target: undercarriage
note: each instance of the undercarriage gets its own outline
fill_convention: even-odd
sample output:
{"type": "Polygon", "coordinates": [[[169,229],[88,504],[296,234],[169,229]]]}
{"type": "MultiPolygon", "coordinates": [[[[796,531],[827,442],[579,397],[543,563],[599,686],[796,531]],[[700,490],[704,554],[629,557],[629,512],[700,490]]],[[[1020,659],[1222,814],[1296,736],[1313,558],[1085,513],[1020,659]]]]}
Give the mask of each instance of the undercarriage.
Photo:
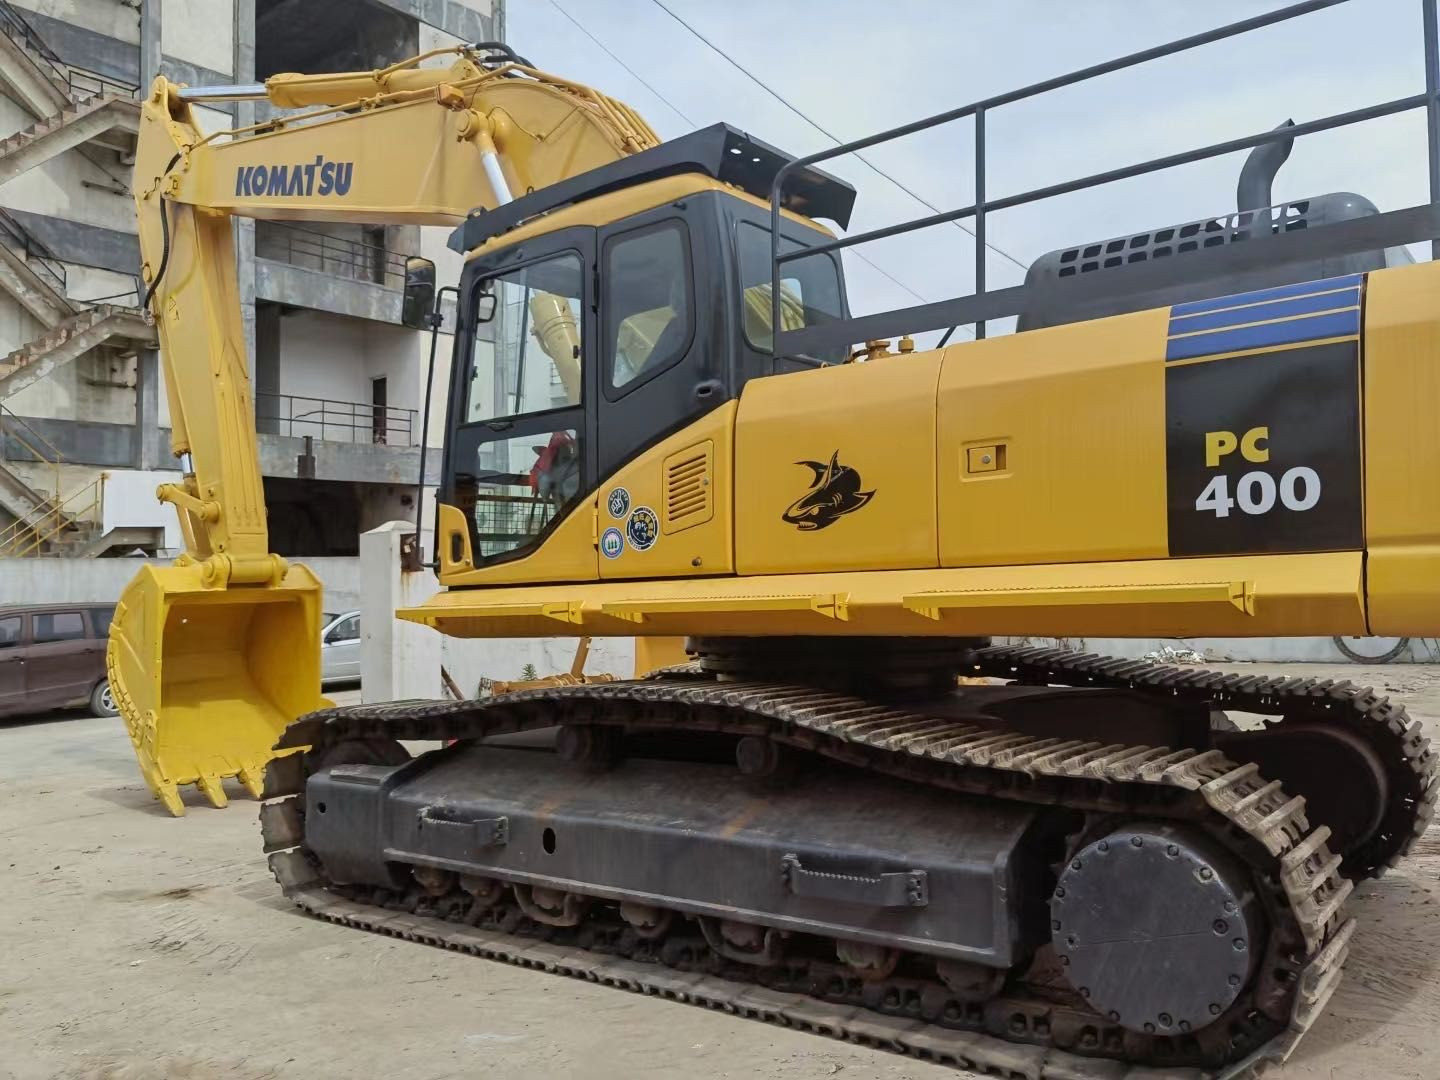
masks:
{"type": "Polygon", "coordinates": [[[291,725],[280,746],[309,749],[274,760],[267,774],[261,831],[283,889],[305,910],[338,922],[680,1000],[973,1069],[1026,1077],[1117,1077],[1159,1067],[1168,1075],[1225,1075],[1287,1055],[1333,993],[1355,925],[1344,909],[1354,880],[1393,865],[1428,823],[1435,797],[1432,754],[1403,711],[1347,684],[1240,676],[972,641],[692,640],[699,661],[640,680],[528,690],[483,701],[360,706],[319,711],[291,725]],[[1262,729],[1239,731],[1223,710],[1266,716],[1262,729]],[[438,739],[449,745],[412,758],[401,742],[438,739]],[[956,676],[988,676],[986,685],[956,685],[956,676]]]}

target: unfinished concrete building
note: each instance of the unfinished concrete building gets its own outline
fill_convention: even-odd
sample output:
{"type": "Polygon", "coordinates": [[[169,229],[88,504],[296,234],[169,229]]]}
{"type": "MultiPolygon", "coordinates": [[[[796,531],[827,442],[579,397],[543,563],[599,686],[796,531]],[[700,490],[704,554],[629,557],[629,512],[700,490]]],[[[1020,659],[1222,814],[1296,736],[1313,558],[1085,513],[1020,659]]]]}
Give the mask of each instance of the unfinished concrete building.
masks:
{"type": "MultiPolygon", "coordinates": [[[[138,119],[137,97],[158,73],[191,86],[255,82],[277,72],[369,69],[448,43],[503,39],[501,0],[0,0],[0,556],[167,553],[180,545],[171,510],[154,500],[155,485],[173,478],[165,395],[153,330],[142,317],[130,170],[138,119]]],[[[273,550],[291,556],[354,555],[359,532],[389,519],[413,516],[422,440],[438,447],[443,423],[444,370],[436,371],[443,401],[427,433],[419,430],[428,336],[400,325],[400,295],[405,258],[416,253],[437,261],[441,281],[458,279],[458,259],[445,249],[446,229],[407,226],[373,227],[239,221],[240,279],[273,550]],[[298,475],[308,435],[313,453],[314,478],[298,475]]],[[[203,111],[216,129],[253,123],[273,114],[265,103],[238,102],[203,111]]],[[[430,454],[426,471],[438,475],[439,454],[430,454]]]]}

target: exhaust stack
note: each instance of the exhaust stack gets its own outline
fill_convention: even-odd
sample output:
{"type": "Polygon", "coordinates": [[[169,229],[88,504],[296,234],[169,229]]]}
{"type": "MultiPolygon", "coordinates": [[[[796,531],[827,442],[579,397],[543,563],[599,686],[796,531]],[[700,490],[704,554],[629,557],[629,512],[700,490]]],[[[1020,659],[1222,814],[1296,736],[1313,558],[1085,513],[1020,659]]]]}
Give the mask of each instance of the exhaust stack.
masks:
{"type": "MultiPolygon", "coordinates": [[[[1237,211],[1242,212],[1273,206],[1272,187],[1274,178],[1291,153],[1294,141],[1293,136],[1255,147],[1248,156],[1242,168],[1237,185],[1237,211]]],[[[1295,126],[1293,119],[1288,119],[1273,129],[1278,132],[1295,126]]]]}

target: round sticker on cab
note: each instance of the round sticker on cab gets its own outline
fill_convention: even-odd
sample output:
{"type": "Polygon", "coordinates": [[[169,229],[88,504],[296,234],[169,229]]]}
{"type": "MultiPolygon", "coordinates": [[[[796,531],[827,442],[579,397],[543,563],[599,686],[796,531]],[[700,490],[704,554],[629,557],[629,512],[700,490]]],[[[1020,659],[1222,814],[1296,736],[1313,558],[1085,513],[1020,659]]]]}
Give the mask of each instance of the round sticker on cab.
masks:
{"type": "Polygon", "coordinates": [[[601,537],[600,544],[601,553],[608,559],[618,558],[623,552],[624,544],[622,534],[618,528],[611,527],[605,530],[601,537]]]}
{"type": "Polygon", "coordinates": [[[626,515],[630,507],[630,496],[628,490],[622,487],[617,487],[608,494],[607,507],[612,518],[623,519],[626,515]]]}
{"type": "Polygon", "coordinates": [[[631,545],[638,552],[645,552],[654,545],[658,536],[660,525],[658,516],[652,508],[641,506],[634,509],[626,524],[626,532],[631,545]]]}

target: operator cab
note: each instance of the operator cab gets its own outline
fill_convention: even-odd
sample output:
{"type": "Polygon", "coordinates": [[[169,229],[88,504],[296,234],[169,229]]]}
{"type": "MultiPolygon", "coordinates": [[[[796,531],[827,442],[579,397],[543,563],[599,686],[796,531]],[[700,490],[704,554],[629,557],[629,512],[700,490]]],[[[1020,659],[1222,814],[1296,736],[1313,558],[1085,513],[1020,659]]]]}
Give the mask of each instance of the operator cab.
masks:
{"type": "MultiPolygon", "coordinates": [[[[460,508],[469,522],[471,551],[477,568],[520,558],[535,550],[554,526],[635,455],[739,394],[747,380],[797,368],[801,362],[772,358],[770,182],[786,157],[722,124],[525,197],[466,223],[455,244],[472,253],[461,280],[441,501],[460,508]]],[[[785,330],[848,318],[840,259],[832,252],[786,262],[780,313],[785,330]]],[[[847,224],[854,189],[815,172],[797,186],[797,208],[847,224]]],[[[781,251],[801,250],[832,238],[809,219],[791,211],[782,217],[781,251]]]]}

